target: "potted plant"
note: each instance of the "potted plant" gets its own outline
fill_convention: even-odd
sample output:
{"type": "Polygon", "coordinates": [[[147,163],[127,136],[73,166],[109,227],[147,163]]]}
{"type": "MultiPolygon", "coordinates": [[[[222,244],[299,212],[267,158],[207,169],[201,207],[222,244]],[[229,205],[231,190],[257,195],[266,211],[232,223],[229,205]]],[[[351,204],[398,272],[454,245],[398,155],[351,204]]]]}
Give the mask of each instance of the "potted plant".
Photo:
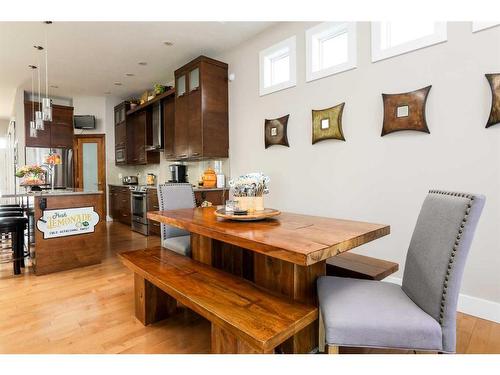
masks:
{"type": "Polygon", "coordinates": [[[128,100],[130,104],[130,108],[133,109],[137,107],[140,103],[140,100],[137,98],[133,97],[128,100]]]}
{"type": "Polygon", "coordinates": [[[158,84],[154,84],[153,89],[155,95],[159,95],[165,92],[166,90],[166,86],[162,85],[157,83],[158,84]]]}

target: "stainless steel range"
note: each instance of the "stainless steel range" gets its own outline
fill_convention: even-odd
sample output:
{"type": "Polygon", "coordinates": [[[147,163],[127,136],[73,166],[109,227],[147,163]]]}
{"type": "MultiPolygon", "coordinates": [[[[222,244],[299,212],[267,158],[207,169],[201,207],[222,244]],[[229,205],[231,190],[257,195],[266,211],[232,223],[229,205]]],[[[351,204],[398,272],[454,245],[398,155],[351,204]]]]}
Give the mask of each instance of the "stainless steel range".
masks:
{"type": "Polygon", "coordinates": [[[132,230],[148,236],[147,204],[147,186],[141,186],[137,185],[135,186],[130,186],[131,194],[131,212],[132,216],[131,225],[132,230]]]}

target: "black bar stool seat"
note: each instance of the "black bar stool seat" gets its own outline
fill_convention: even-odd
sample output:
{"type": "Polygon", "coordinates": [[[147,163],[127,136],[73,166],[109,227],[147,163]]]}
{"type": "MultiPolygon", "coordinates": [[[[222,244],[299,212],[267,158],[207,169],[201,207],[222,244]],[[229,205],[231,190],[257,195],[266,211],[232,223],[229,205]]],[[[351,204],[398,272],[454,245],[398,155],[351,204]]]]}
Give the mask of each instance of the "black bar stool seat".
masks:
{"type": "Polygon", "coordinates": [[[6,207],[0,207],[0,212],[5,211],[21,211],[22,213],[23,209],[23,208],[16,206],[18,207],[14,206],[8,206],[6,207]]]}
{"type": "Polygon", "coordinates": [[[21,268],[24,264],[24,232],[26,228],[28,221],[27,217],[19,216],[0,216],[0,233],[11,233],[12,237],[12,246],[14,251],[13,266],[14,270],[14,274],[17,275],[21,273],[21,268]]]}

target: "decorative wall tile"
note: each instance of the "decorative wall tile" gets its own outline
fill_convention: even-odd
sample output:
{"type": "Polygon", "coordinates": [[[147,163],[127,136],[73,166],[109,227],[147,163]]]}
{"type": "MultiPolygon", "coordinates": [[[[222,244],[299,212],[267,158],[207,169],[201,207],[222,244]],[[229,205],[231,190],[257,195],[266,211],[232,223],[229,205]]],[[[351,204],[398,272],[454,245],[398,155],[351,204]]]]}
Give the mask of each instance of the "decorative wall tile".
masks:
{"type": "Polygon", "coordinates": [[[287,136],[287,126],[289,115],[288,115],[275,119],[265,119],[265,148],[275,145],[281,145],[289,147],[287,136]]]}
{"type": "Polygon", "coordinates": [[[492,101],[490,113],[487,124],[486,123],[486,128],[500,123],[500,74],[485,74],[486,77],[489,83],[491,89],[492,95],[492,101]]]}
{"type": "Polygon", "coordinates": [[[397,94],[382,94],[384,106],[384,118],[381,136],[394,132],[406,130],[411,130],[430,133],[426,121],[425,110],[428,94],[432,86],[430,85],[426,87],[412,92],[397,94]]]}
{"type": "Polygon", "coordinates": [[[345,141],[342,129],[342,116],[345,103],[341,103],[341,104],[328,108],[320,110],[312,110],[312,144],[329,139],[335,139],[345,141]]]}

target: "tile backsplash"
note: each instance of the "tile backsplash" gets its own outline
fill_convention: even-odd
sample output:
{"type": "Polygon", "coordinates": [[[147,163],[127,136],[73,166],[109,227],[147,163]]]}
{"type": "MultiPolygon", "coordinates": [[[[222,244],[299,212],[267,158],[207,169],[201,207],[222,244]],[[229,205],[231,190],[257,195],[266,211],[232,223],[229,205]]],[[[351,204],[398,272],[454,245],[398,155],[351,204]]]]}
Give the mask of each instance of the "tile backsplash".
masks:
{"type": "MultiPolygon", "coordinates": [[[[175,162],[165,160],[161,154],[159,164],[155,164],[135,166],[131,165],[117,166],[113,162],[108,164],[107,183],[110,184],[122,184],[121,176],[137,175],[139,178],[139,184],[146,184],[146,177],[148,173],[152,173],[156,175],[157,179],[157,183],[162,183],[167,182],[170,178],[170,174],[169,165],[175,162]]],[[[229,159],[214,159],[212,160],[207,160],[191,162],[183,162],[187,167],[187,174],[188,182],[194,185],[197,185],[204,171],[209,167],[214,168],[215,160],[222,160],[222,170],[226,178],[226,186],[229,179],[229,174],[230,168],[229,163],[229,159]]]]}

